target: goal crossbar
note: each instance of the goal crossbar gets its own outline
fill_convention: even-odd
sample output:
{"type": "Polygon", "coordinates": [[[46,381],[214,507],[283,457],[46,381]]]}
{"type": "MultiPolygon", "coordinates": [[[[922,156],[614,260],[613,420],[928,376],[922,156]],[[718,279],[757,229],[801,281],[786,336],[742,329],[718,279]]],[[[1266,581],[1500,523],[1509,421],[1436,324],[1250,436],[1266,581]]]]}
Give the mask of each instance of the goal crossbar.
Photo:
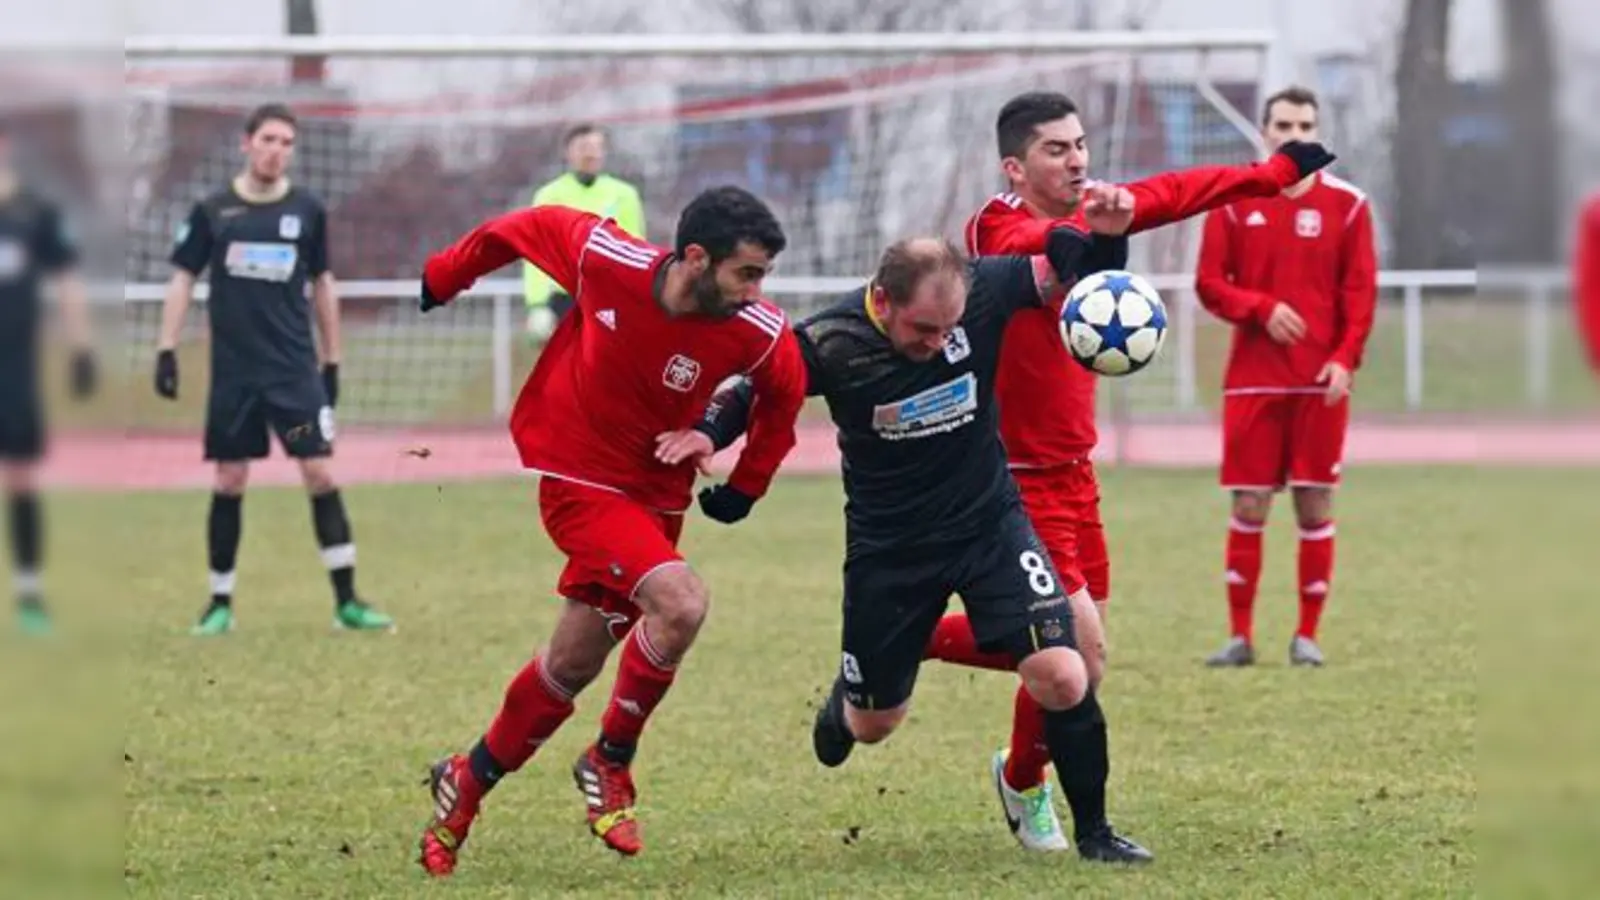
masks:
{"type": "Polygon", "coordinates": [[[684,57],[908,54],[912,53],[981,54],[1001,52],[1142,51],[1202,50],[1213,51],[1264,50],[1275,40],[1271,30],[1232,30],[959,32],[931,32],[826,34],[802,33],[623,34],[432,36],[360,35],[258,36],[196,36],[162,35],[125,38],[123,48],[126,58],[189,58],[323,56],[356,57],[473,57],[512,56],[575,57],[658,55],[684,57]]]}

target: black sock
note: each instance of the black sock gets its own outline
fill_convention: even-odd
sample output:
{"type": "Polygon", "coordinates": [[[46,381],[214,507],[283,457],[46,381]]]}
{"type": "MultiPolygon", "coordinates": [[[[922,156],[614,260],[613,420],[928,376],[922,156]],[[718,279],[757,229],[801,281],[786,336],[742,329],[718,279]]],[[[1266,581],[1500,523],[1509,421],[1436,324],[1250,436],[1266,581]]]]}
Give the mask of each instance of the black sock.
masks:
{"type": "Polygon", "coordinates": [[[212,604],[230,606],[234,590],[236,561],[242,534],[242,495],[213,493],[208,518],[207,532],[212,604]]]}
{"type": "Polygon", "coordinates": [[[597,748],[600,756],[616,766],[630,766],[636,751],[636,745],[624,745],[611,742],[602,733],[597,742],[597,748]]]}
{"type": "Polygon", "coordinates": [[[38,497],[31,490],[12,494],[9,499],[9,526],[16,591],[19,600],[25,604],[37,604],[40,598],[39,569],[42,556],[42,519],[38,497]]]}
{"type": "Polygon", "coordinates": [[[487,747],[485,740],[480,739],[471,750],[468,757],[469,769],[485,793],[494,787],[506,774],[505,767],[496,760],[487,747]]]}
{"type": "Polygon", "coordinates": [[[1106,721],[1092,688],[1081,703],[1068,710],[1046,710],[1045,715],[1045,739],[1074,820],[1075,838],[1080,839],[1106,825],[1106,786],[1109,774],[1109,753],[1106,721]]]}
{"type": "Polygon", "coordinates": [[[342,605],[357,600],[355,588],[355,546],[352,539],[350,524],[339,491],[335,489],[312,497],[313,524],[323,560],[329,571],[337,605],[342,605]]]}

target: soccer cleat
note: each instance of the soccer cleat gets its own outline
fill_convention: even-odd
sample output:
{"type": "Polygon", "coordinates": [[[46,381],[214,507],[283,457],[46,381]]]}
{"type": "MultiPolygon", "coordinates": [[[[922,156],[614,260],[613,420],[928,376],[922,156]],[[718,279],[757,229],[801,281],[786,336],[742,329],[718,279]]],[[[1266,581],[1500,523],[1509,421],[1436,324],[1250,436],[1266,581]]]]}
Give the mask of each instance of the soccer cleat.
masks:
{"type": "Polygon", "coordinates": [[[1206,665],[1213,668],[1230,667],[1244,667],[1253,665],[1256,660],[1256,655],[1252,645],[1244,637],[1232,637],[1222,649],[1206,659],[1206,665]]]}
{"type": "Polygon", "coordinates": [[[198,636],[216,636],[226,634],[232,631],[235,626],[235,617],[231,605],[212,603],[203,612],[198,621],[191,630],[191,634],[198,636]]]}
{"type": "Polygon", "coordinates": [[[639,833],[635,809],[636,791],[628,768],[608,761],[600,754],[597,746],[592,746],[574,763],[573,774],[577,786],[584,797],[590,830],[610,848],[625,856],[633,856],[643,849],[639,833]]]}
{"type": "Polygon", "coordinates": [[[1076,842],[1079,856],[1088,861],[1130,864],[1144,864],[1152,862],[1154,858],[1151,852],[1130,840],[1117,834],[1108,822],[1089,834],[1078,836],[1076,842]]]}
{"type": "Polygon", "coordinates": [[[1052,801],[1052,788],[1048,781],[1023,791],[1016,791],[1005,781],[1004,772],[1009,752],[1007,748],[994,753],[991,765],[993,779],[1002,804],[1005,819],[1013,834],[1025,849],[1036,851],[1061,851],[1071,849],[1052,801]]]}
{"type": "Polygon", "coordinates": [[[341,630],[362,631],[394,631],[396,626],[392,618],[358,599],[338,605],[334,621],[334,627],[341,630]]]}
{"type": "Polygon", "coordinates": [[[459,853],[467,838],[484,794],[470,770],[467,758],[458,754],[435,763],[431,768],[429,782],[434,806],[433,817],[421,836],[419,862],[429,874],[437,876],[449,875],[454,871],[459,853]]]}
{"type": "Polygon", "coordinates": [[[818,711],[813,728],[813,746],[816,757],[825,767],[836,767],[844,763],[852,751],[855,741],[845,722],[843,682],[836,679],[829,697],[818,711]]]}
{"type": "Polygon", "coordinates": [[[53,632],[51,617],[42,605],[36,601],[20,603],[17,608],[17,620],[20,631],[30,637],[45,637],[53,632]]]}
{"type": "Polygon", "coordinates": [[[1291,665],[1299,666],[1322,667],[1325,661],[1323,654],[1316,642],[1309,638],[1302,636],[1296,636],[1291,642],[1289,649],[1289,657],[1291,665]]]}

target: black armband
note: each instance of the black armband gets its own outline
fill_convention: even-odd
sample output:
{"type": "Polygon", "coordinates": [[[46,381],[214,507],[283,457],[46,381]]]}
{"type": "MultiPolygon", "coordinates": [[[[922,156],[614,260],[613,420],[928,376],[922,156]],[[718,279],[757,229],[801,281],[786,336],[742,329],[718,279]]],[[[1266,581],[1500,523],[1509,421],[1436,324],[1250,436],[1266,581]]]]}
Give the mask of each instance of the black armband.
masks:
{"type": "Polygon", "coordinates": [[[1052,229],[1046,239],[1045,255],[1062,286],[1070,286],[1086,274],[1085,264],[1093,245],[1090,235],[1071,226],[1061,225],[1052,229]]]}
{"type": "Polygon", "coordinates": [[[694,425],[694,429],[705,434],[711,439],[716,450],[720,451],[732,445],[746,431],[750,410],[754,400],[752,382],[747,378],[740,378],[729,385],[723,387],[714,394],[699,422],[694,425]]]}

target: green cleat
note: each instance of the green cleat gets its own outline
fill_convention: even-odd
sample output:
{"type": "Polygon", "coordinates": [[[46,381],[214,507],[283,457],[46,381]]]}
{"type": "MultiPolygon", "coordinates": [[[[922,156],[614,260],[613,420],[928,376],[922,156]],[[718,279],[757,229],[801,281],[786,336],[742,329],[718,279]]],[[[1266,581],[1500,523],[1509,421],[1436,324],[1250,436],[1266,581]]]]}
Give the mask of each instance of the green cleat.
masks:
{"type": "Polygon", "coordinates": [[[191,634],[198,636],[220,636],[232,631],[236,625],[232,606],[212,603],[206,609],[196,624],[191,630],[191,634]]]}
{"type": "Polygon", "coordinates": [[[334,621],[334,627],[339,630],[362,631],[394,631],[396,626],[392,618],[359,600],[354,600],[338,605],[334,621]]]}
{"type": "Polygon", "coordinates": [[[22,633],[30,637],[43,637],[52,633],[53,629],[51,617],[42,605],[36,602],[27,602],[17,605],[17,619],[19,628],[22,633]]]}

